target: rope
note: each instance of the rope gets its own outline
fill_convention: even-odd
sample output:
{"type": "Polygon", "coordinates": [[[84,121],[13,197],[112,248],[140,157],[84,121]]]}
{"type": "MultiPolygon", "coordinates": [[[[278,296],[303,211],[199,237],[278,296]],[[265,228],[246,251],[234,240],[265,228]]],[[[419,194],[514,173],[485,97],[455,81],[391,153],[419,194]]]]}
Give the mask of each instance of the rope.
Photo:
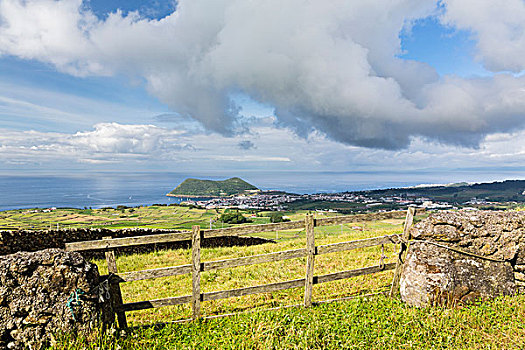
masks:
{"type": "Polygon", "coordinates": [[[380,270],[383,270],[385,267],[384,259],[389,257],[384,255],[384,244],[382,244],[381,247],[381,253],[379,266],[380,270]]]}
{"type": "Polygon", "coordinates": [[[82,307],[82,301],[80,298],[81,294],[82,295],[86,293],[77,287],[70,295],[67,301],[66,305],[69,309],[75,322],[77,321],[76,316],[76,311],[82,307]]]}
{"type": "Polygon", "coordinates": [[[455,248],[442,244],[437,243],[432,241],[422,240],[414,240],[410,242],[411,244],[418,243],[426,243],[434,245],[457,253],[482,259],[495,262],[501,262],[503,263],[508,261],[496,259],[484,256],[479,255],[465,251],[455,248]]]}
{"type": "Polygon", "coordinates": [[[94,294],[97,296],[99,304],[109,300],[111,295],[110,292],[110,288],[109,284],[111,279],[113,278],[114,274],[110,273],[107,278],[88,292],[85,292],[79,288],[75,289],[70,295],[66,302],[66,306],[70,311],[74,321],[76,322],[78,313],[82,307],[83,303],[81,296],[87,294],[94,294]]]}

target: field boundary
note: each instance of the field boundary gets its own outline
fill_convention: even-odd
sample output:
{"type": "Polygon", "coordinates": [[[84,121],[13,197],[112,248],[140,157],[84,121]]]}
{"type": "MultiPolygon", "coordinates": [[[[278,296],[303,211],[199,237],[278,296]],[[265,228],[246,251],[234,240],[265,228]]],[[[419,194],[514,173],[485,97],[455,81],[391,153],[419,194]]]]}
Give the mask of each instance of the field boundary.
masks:
{"type": "Polygon", "coordinates": [[[412,223],[415,212],[414,208],[409,208],[406,217],[403,234],[399,235],[389,235],[325,245],[316,246],[314,228],[364,221],[391,219],[404,213],[399,211],[315,219],[310,213],[301,221],[243,226],[218,229],[204,230],[194,225],[191,232],[120,238],[107,237],[101,240],[66,243],[66,251],[104,250],[110,276],[110,291],[113,309],[116,314],[119,328],[128,328],[125,312],[190,303],[192,308],[192,320],[201,318],[201,302],[283,290],[304,287],[304,307],[312,306],[312,295],[313,285],[396,269],[390,292],[391,297],[398,285],[403,263],[403,257],[409,237],[408,230],[412,223]],[[306,243],[305,248],[289,250],[229,259],[201,262],[201,243],[204,238],[244,235],[303,228],[306,232],[306,243]],[[202,293],[200,279],[201,272],[292,259],[306,256],[305,277],[303,278],[242,288],[202,293]],[[192,264],[129,272],[118,273],[114,249],[128,246],[174,242],[188,239],[192,241],[192,264]],[[322,275],[314,275],[315,256],[375,246],[383,246],[387,244],[399,244],[400,248],[396,263],[384,263],[382,253],[378,265],[322,275]],[[188,295],[127,303],[123,302],[120,287],[120,283],[179,275],[192,274],[192,294],[188,295]]]}

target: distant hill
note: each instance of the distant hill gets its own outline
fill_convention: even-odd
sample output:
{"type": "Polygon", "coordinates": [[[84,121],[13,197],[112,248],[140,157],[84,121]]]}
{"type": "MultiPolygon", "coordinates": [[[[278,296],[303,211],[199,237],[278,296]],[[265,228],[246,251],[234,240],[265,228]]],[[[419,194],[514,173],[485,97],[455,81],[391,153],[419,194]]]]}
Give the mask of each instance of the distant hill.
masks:
{"type": "Polygon", "coordinates": [[[236,195],[245,193],[248,191],[259,191],[258,188],[237,177],[234,177],[229,179],[220,181],[204,180],[189,178],[185,180],[171,192],[167,194],[167,196],[194,197],[220,197],[236,195]]]}
{"type": "Polygon", "coordinates": [[[521,202],[525,202],[525,180],[509,180],[501,182],[470,184],[462,183],[449,185],[425,187],[421,186],[409,188],[395,188],[382,190],[360,191],[368,196],[374,198],[389,196],[416,197],[426,197],[434,200],[443,201],[451,203],[464,203],[470,201],[474,198],[494,202],[508,202],[512,201],[521,202]]]}

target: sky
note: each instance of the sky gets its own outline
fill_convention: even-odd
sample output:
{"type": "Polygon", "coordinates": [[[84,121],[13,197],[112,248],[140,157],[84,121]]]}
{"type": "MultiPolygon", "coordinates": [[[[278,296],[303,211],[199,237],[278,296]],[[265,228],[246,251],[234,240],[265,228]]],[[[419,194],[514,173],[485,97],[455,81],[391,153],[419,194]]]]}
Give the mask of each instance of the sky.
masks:
{"type": "Polygon", "coordinates": [[[372,172],[384,174],[378,180],[388,181],[390,174],[441,173],[444,182],[466,172],[469,180],[524,178],[525,170],[525,2],[521,0],[401,0],[397,1],[363,0],[310,1],[306,0],[185,0],[177,1],[39,0],[0,0],[0,174],[56,173],[102,171],[175,171],[189,174],[206,172],[236,175],[238,171],[313,172],[325,173],[372,172]]]}

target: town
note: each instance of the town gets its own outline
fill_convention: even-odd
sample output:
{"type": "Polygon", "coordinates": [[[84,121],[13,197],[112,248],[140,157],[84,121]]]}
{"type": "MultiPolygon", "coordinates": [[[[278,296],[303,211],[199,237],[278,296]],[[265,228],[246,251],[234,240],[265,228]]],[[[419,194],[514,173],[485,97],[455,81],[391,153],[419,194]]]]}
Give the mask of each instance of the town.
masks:
{"type": "MultiPolygon", "coordinates": [[[[293,194],[274,191],[276,192],[269,191],[251,195],[241,195],[209,199],[205,198],[187,198],[180,204],[196,205],[207,209],[226,208],[269,210],[276,210],[280,211],[297,209],[297,203],[325,203],[324,207],[332,207],[326,210],[334,212],[338,211],[338,204],[345,203],[350,203],[355,204],[356,211],[362,212],[371,211],[382,211],[412,206],[429,209],[451,209],[458,208],[449,203],[433,201],[429,198],[425,197],[388,196],[376,198],[362,193],[354,193],[350,192],[338,193],[300,194],[293,194]]],[[[478,200],[478,205],[487,202],[478,200]]]]}

